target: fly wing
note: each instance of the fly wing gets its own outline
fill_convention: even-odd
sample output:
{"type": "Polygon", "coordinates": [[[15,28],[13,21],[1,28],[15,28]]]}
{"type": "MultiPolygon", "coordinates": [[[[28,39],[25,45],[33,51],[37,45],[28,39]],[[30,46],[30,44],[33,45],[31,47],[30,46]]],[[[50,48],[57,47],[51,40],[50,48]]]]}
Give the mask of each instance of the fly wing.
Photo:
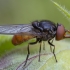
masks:
{"type": "Polygon", "coordinates": [[[16,25],[1,25],[0,28],[0,34],[5,34],[9,35],[7,34],[12,35],[18,34],[29,35],[33,35],[37,36],[42,35],[39,33],[41,32],[36,29],[30,24],[18,24],[16,25]]]}

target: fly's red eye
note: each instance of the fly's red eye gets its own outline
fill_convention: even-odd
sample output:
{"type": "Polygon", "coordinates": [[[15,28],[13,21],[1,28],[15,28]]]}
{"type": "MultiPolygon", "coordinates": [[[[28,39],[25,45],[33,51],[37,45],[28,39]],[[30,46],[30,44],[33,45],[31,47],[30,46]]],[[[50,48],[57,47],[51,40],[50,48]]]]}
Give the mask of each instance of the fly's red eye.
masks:
{"type": "Polygon", "coordinates": [[[56,35],[56,40],[60,40],[64,38],[65,30],[64,26],[60,24],[57,24],[57,28],[56,35]]]}

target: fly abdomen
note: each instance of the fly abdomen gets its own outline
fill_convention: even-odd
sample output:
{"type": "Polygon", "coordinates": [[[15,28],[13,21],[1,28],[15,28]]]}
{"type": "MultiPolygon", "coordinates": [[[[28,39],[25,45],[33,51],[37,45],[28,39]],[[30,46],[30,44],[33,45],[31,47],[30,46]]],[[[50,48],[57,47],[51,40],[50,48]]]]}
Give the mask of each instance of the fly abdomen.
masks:
{"type": "Polygon", "coordinates": [[[13,46],[14,45],[18,45],[34,37],[35,36],[27,35],[14,35],[12,39],[13,46]]]}
{"type": "Polygon", "coordinates": [[[19,44],[23,43],[23,39],[22,35],[14,35],[12,39],[12,43],[15,45],[19,45],[19,44]]]}

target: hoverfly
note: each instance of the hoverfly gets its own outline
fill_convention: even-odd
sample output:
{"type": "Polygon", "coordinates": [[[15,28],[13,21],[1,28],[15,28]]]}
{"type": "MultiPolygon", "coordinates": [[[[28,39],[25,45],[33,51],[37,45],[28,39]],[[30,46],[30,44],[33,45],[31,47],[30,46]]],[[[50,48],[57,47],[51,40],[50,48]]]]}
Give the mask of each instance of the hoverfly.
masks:
{"type": "Polygon", "coordinates": [[[57,62],[56,56],[55,53],[55,45],[52,44],[51,39],[52,41],[54,37],[57,41],[65,38],[70,38],[70,35],[66,34],[66,32],[70,33],[70,31],[65,29],[63,25],[61,24],[56,23],[58,24],[56,24],[53,22],[49,20],[42,20],[40,21],[34,21],[30,23],[32,24],[18,24],[14,25],[16,24],[12,25],[1,25],[0,28],[0,34],[3,34],[14,35],[12,39],[13,46],[14,45],[18,45],[30,39],[35,38],[36,38],[36,41],[34,42],[29,43],[27,47],[28,52],[24,66],[26,65],[30,52],[29,49],[29,45],[32,44],[36,44],[38,41],[40,43],[39,56],[39,60],[40,62],[40,58],[41,46],[41,42],[44,41],[48,41],[48,43],[49,45],[54,47],[53,52],[52,52],[55,58],[56,62],[57,62]]]}

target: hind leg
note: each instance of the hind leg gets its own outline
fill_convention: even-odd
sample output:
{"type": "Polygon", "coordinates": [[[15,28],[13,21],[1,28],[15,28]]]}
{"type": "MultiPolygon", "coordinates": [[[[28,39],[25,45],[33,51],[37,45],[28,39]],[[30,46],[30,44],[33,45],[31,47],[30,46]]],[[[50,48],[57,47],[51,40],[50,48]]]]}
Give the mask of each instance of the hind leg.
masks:
{"type": "Polygon", "coordinates": [[[39,40],[37,38],[35,42],[33,42],[29,43],[27,49],[28,53],[26,59],[24,66],[27,64],[27,61],[30,54],[29,45],[31,45],[36,44],[39,40]]]}

